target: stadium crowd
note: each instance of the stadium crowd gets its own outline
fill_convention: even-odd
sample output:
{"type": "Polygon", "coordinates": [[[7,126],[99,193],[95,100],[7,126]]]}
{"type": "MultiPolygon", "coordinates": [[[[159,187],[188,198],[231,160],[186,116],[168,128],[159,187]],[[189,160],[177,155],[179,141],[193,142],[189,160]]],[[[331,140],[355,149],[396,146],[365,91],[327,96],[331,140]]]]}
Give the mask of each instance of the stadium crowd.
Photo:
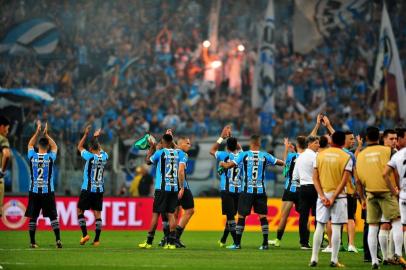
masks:
{"type": "MultiPolygon", "coordinates": [[[[0,12],[2,20],[0,37],[13,25],[29,18],[47,17],[56,24],[60,32],[60,39],[55,53],[46,56],[30,55],[15,56],[4,54],[0,55],[0,85],[5,88],[22,87],[37,87],[51,93],[55,98],[55,102],[40,109],[33,106],[26,110],[29,114],[26,118],[23,137],[27,139],[35,128],[35,119],[39,116],[43,120],[49,122],[53,132],[68,142],[74,143],[86,123],[94,122],[94,128],[103,127],[108,143],[118,136],[122,139],[134,138],[148,131],[155,133],[162,129],[173,128],[179,133],[200,137],[216,134],[217,130],[225,124],[232,123],[236,134],[246,134],[258,131],[275,139],[281,139],[281,133],[293,139],[300,131],[310,132],[313,125],[312,120],[320,110],[327,114],[337,128],[352,129],[356,135],[368,125],[376,125],[383,129],[404,123],[404,119],[397,119],[393,110],[376,117],[370,112],[376,108],[359,104],[370,104],[376,51],[379,33],[380,7],[377,3],[370,3],[370,19],[357,21],[345,31],[339,31],[306,56],[294,53],[292,49],[292,27],[293,3],[276,3],[278,11],[276,15],[276,99],[274,111],[270,105],[257,109],[251,108],[250,95],[256,57],[257,35],[257,24],[264,16],[267,1],[257,1],[256,6],[247,1],[223,1],[220,13],[218,57],[224,64],[219,68],[220,80],[214,87],[205,82],[203,74],[205,67],[202,55],[202,42],[207,38],[208,20],[210,7],[207,1],[151,1],[85,2],[67,1],[63,2],[37,1],[24,0],[7,2],[0,12]],[[241,53],[236,50],[237,44],[243,44],[246,50],[241,53]],[[242,16],[240,10],[246,11],[242,16]]],[[[405,62],[405,19],[401,16],[404,6],[399,2],[399,8],[394,7],[389,10],[400,50],[401,58],[405,62]]]]}

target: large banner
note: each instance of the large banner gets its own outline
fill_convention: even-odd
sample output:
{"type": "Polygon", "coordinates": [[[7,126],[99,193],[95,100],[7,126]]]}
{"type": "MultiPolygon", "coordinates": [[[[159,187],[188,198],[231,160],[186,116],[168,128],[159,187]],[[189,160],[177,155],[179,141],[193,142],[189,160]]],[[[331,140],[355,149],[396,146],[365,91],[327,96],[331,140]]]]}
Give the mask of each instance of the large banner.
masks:
{"type": "Polygon", "coordinates": [[[376,62],[374,84],[374,88],[379,91],[379,107],[380,111],[385,113],[388,111],[405,119],[406,117],[406,94],[403,73],[400,59],[395,37],[392,28],[389,15],[384,3],[382,14],[380,33],[378,54],[376,62]]]}
{"type": "Polygon", "coordinates": [[[368,1],[364,0],[295,0],[295,6],[293,20],[293,41],[294,51],[305,54],[316,48],[323,40],[323,38],[328,39],[335,30],[339,29],[344,30],[357,20],[365,19],[364,18],[367,11],[367,5],[368,1]]]}
{"type": "MultiPolygon", "coordinates": [[[[104,230],[148,230],[152,214],[153,198],[128,198],[110,197],[104,199],[102,217],[104,230]]],[[[223,230],[226,219],[221,213],[221,202],[220,198],[195,198],[195,213],[187,227],[187,230],[202,231],[219,231],[223,230]]],[[[5,197],[4,213],[0,223],[0,230],[28,230],[28,219],[24,217],[25,210],[28,202],[28,197],[5,197]]],[[[56,201],[60,224],[62,230],[79,230],[77,215],[77,204],[78,198],[72,197],[57,197],[56,201]]],[[[280,199],[268,199],[268,214],[269,226],[271,231],[276,231],[280,221],[281,209],[282,203],[280,199]]],[[[292,208],[286,227],[286,231],[298,231],[299,219],[298,213],[292,208]]],[[[257,215],[253,214],[247,217],[245,230],[250,231],[260,231],[261,229],[259,220],[257,215]]],[[[38,221],[38,229],[42,230],[46,229],[50,229],[49,219],[45,219],[41,216],[38,221]]],[[[94,227],[95,219],[92,211],[86,211],[85,214],[88,226],[94,227]]],[[[363,222],[360,218],[360,207],[358,207],[356,223],[358,232],[363,230],[363,222]]]]}

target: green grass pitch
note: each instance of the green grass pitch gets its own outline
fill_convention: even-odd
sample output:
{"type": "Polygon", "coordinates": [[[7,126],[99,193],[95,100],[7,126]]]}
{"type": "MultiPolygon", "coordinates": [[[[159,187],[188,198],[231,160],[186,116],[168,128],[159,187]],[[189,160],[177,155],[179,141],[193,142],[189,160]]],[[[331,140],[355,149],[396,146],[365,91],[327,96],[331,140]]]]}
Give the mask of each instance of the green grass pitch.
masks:
{"type": "MultiPolygon", "coordinates": [[[[298,246],[298,233],[286,233],[280,248],[271,247],[268,251],[257,250],[262,241],[262,234],[250,232],[243,233],[242,250],[229,250],[218,247],[217,242],[222,232],[190,232],[186,231],[182,237],[183,242],[187,245],[187,249],[165,250],[157,246],[162,235],[161,231],[157,233],[153,249],[147,250],[141,250],[136,246],[145,240],[146,232],[120,231],[103,231],[101,237],[101,245],[97,247],[90,246],[89,242],[84,246],[79,246],[80,231],[62,231],[61,237],[64,247],[59,250],[55,248],[53,235],[52,231],[37,231],[37,242],[41,248],[33,250],[28,248],[29,239],[28,232],[20,231],[0,231],[0,265],[5,269],[39,269],[43,270],[52,269],[60,270],[65,269],[186,269],[269,269],[276,270],[281,269],[285,270],[292,269],[310,269],[308,265],[312,251],[300,250],[298,246]]],[[[345,252],[340,252],[340,261],[345,264],[347,269],[370,269],[370,263],[363,263],[363,253],[356,254],[345,252]]],[[[329,269],[330,255],[321,253],[318,269],[329,269]]],[[[357,246],[361,248],[362,234],[357,234],[357,246]]],[[[271,233],[269,238],[273,238],[275,234],[271,233]]],[[[227,241],[231,242],[231,235],[227,241]]],[[[399,267],[390,267],[397,270],[399,267]]]]}

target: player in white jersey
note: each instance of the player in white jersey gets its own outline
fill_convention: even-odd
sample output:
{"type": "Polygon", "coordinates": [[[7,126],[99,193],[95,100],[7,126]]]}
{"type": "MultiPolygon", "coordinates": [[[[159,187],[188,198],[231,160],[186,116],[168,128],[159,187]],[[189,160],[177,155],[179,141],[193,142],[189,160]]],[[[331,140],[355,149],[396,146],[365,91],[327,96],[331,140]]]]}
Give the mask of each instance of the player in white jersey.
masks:
{"type": "Polygon", "coordinates": [[[406,232],[405,234],[406,228],[406,129],[402,128],[397,130],[398,139],[397,143],[400,150],[395,154],[393,155],[391,159],[388,163],[384,172],[384,175],[387,181],[390,181],[390,176],[395,170],[399,176],[399,181],[398,186],[400,187],[399,194],[399,202],[401,217],[401,221],[403,225],[403,229],[404,233],[403,236],[404,240],[404,244],[406,247],[406,232]]]}

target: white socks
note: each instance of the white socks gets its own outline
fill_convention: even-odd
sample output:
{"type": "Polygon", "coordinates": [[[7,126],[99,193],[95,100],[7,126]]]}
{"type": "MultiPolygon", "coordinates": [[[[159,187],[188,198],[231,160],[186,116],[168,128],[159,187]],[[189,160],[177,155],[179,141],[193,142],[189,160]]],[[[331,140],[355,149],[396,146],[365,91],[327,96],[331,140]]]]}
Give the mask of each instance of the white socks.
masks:
{"type": "Polygon", "coordinates": [[[313,242],[312,253],[311,262],[314,262],[312,261],[318,262],[318,256],[320,248],[323,238],[325,224],[319,223],[318,221],[313,237],[313,242]]]}
{"type": "Polygon", "coordinates": [[[402,225],[400,219],[396,219],[398,220],[392,221],[392,225],[393,237],[395,248],[395,254],[399,256],[402,256],[403,238],[403,230],[402,225]]]}
{"type": "Polygon", "coordinates": [[[381,229],[379,232],[378,239],[379,237],[379,243],[381,248],[383,259],[383,260],[387,260],[388,258],[388,244],[389,232],[390,231],[381,229]]]}
{"type": "Polygon", "coordinates": [[[393,236],[393,230],[391,229],[389,233],[389,237],[388,254],[388,259],[393,259],[395,251],[393,236]]]}
{"type": "Polygon", "coordinates": [[[338,253],[340,248],[341,234],[341,225],[336,224],[332,224],[332,248],[331,261],[335,263],[339,262],[338,261],[338,253]]]}
{"type": "Polygon", "coordinates": [[[379,228],[379,226],[377,225],[369,225],[368,240],[368,244],[370,251],[372,262],[372,264],[379,264],[379,262],[377,256],[377,249],[378,243],[377,239],[379,228]]]}

